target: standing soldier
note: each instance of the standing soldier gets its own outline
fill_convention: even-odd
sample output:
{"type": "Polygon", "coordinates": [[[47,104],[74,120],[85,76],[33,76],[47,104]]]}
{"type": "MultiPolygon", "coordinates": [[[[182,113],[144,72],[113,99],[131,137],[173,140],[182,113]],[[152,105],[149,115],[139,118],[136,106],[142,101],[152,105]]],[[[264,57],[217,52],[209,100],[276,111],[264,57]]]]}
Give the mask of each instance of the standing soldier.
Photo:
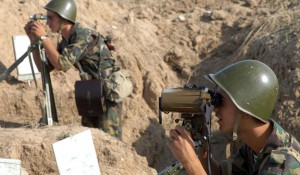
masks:
{"type": "MultiPolygon", "coordinates": [[[[36,43],[37,41],[41,41],[44,48],[47,59],[50,64],[48,70],[53,70],[53,69],[65,71],[69,70],[73,66],[80,70],[81,78],[83,80],[90,80],[104,78],[99,75],[99,70],[109,72],[116,70],[115,61],[112,57],[110,51],[99,33],[91,29],[82,27],[79,23],[76,22],[76,13],[77,9],[74,0],[52,0],[44,7],[47,11],[47,24],[53,33],[58,33],[63,37],[56,49],[48,35],[44,27],[39,21],[30,21],[24,28],[27,34],[30,39],[31,43],[36,43]]],[[[121,122],[122,110],[122,102],[115,102],[105,99],[106,111],[100,116],[89,117],[87,116],[82,116],[82,124],[83,126],[99,128],[113,136],[117,137],[121,139],[122,135],[122,126],[121,122]]],[[[34,49],[33,55],[36,66],[41,72],[41,60],[38,51],[34,49]]]]}
{"type": "MultiPolygon", "coordinates": [[[[277,77],[271,69],[263,63],[255,60],[245,60],[236,63],[225,68],[214,74],[209,74],[208,78],[218,86],[216,93],[222,96],[223,103],[215,107],[215,112],[218,119],[219,126],[220,131],[232,135],[233,139],[240,138],[244,143],[238,152],[229,159],[224,161],[219,165],[216,161],[212,161],[211,174],[231,174],[242,175],[240,174],[259,175],[280,174],[293,175],[300,174],[300,145],[296,138],[288,133],[276,122],[269,118],[276,104],[279,88],[277,77]]],[[[206,157],[205,147],[200,150],[201,154],[199,159],[194,150],[188,131],[177,125],[175,129],[170,130],[171,139],[168,144],[175,157],[180,161],[190,175],[202,174],[201,175],[207,174],[206,157]]]]}

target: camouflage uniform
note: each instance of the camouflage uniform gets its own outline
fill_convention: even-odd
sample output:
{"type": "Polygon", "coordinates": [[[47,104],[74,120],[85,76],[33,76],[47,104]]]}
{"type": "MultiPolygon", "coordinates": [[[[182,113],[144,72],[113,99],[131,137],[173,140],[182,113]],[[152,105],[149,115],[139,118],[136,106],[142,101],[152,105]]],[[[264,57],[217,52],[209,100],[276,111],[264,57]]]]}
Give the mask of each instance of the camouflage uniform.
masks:
{"type": "MultiPolygon", "coordinates": [[[[87,28],[83,28],[79,23],[75,23],[70,38],[66,39],[64,37],[59,44],[57,49],[60,54],[59,59],[62,70],[66,71],[74,66],[76,67],[75,63],[80,62],[82,66],[83,71],[88,74],[88,79],[99,79],[98,68],[102,70],[113,67],[115,60],[113,59],[109,50],[105,44],[102,38],[99,39],[97,46],[92,48],[85,56],[82,56],[83,52],[88,48],[89,43],[91,43],[99,34],[95,31],[87,28]],[[99,65],[99,54],[101,60],[99,65]],[[103,47],[100,52],[100,47],[103,47]]],[[[116,103],[106,100],[105,99],[106,111],[102,116],[98,116],[92,117],[82,116],[82,125],[89,127],[96,127],[108,133],[113,136],[117,137],[121,139],[122,134],[121,130],[122,126],[121,120],[122,110],[122,103],[116,103]]]]}
{"type": "Polygon", "coordinates": [[[286,132],[279,124],[272,120],[269,121],[273,124],[273,130],[265,146],[261,152],[256,156],[255,156],[250,148],[245,144],[239,150],[231,159],[223,161],[221,164],[222,170],[222,174],[234,174],[238,175],[242,174],[247,175],[254,175],[258,174],[269,175],[281,174],[288,175],[300,175],[300,145],[298,141],[291,135],[286,132]]]}

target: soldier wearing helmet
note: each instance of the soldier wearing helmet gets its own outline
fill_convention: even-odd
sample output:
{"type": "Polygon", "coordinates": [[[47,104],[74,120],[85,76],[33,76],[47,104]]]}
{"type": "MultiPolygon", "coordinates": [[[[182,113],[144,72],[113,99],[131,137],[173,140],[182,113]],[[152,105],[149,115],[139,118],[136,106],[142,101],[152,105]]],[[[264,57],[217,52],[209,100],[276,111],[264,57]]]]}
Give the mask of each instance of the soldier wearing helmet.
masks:
{"type": "MultiPolygon", "coordinates": [[[[208,78],[218,86],[216,93],[222,96],[222,104],[214,107],[215,113],[218,119],[219,127],[220,131],[231,135],[234,140],[239,138],[243,143],[238,152],[233,155],[227,160],[222,161],[220,165],[212,158],[211,170],[212,174],[300,174],[300,144],[294,137],[288,133],[276,122],[269,118],[276,104],[279,88],[277,78],[274,72],[266,65],[260,61],[250,60],[243,60],[227,67],[214,74],[209,74],[208,78]]],[[[182,164],[185,168],[188,174],[207,174],[205,149],[201,149],[199,159],[195,152],[193,142],[187,130],[177,125],[175,129],[170,130],[170,135],[172,139],[168,142],[168,145],[174,155],[182,164]]]]}
{"type": "MultiPolygon", "coordinates": [[[[54,46],[44,27],[40,21],[31,21],[25,25],[24,29],[32,44],[38,41],[42,42],[48,62],[50,63],[49,70],[53,69],[65,71],[65,72],[74,66],[86,73],[86,76],[80,78],[86,80],[99,79],[99,70],[115,69],[115,61],[111,55],[111,53],[100,34],[93,30],[82,26],[80,23],[76,22],[77,9],[74,0],[50,0],[44,8],[47,10],[47,24],[53,33],[58,33],[63,37],[56,49],[54,46]],[[89,50],[90,51],[86,54],[85,50],[89,50]],[[91,47],[91,43],[96,43],[91,47]]],[[[97,127],[112,135],[121,139],[122,129],[121,121],[122,109],[122,102],[113,102],[106,99],[105,103],[107,111],[101,116],[92,117],[82,116],[82,125],[89,127],[97,127]]],[[[42,69],[40,56],[37,50],[33,50],[33,55],[35,63],[39,71],[42,69]]]]}

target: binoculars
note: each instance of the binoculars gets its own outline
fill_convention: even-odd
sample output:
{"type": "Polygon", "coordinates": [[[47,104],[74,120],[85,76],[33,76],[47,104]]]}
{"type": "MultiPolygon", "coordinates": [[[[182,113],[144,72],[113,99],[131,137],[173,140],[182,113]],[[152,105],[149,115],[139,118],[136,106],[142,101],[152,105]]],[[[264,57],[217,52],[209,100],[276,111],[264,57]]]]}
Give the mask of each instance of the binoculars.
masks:
{"type": "Polygon", "coordinates": [[[47,20],[47,16],[42,14],[35,14],[29,17],[29,19],[33,21],[40,20],[47,20]]]}
{"type": "Polygon", "coordinates": [[[161,94],[161,97],[159,97],[159,122],[161,125],[162,121],[161,112],[167,113],[172,112],[176,112],[184,114],[189,114],[192,116],[195,114],[199,114],[203,115],[205,112],[206,105],[212,105],[216,107],[217,107],[221,106],[223,102],[223,98],[220,94],[215,92],[204,86],[196,86],[188,87],[186,86],[182,88],[172,88],[164,89],[161,94]]]}
{"type": "Polygon", "coordinates": [[[215,92],[204,86],[195,87],[197,86],[187,87],[182,88],[174,88],[164,89],[161,94],[161,97],[159,97],[159,123],[162,124],[162,117],[161,112],[167,113],[170,112],[174,112],[181,113],[180,117],[181,119],[176,119],[175,121],[177,124],[180,120],[183,121],[182,125],[190,132],[193,140],[198,142],[203,136],[203,129],[205,118],[206,106],[212,105],[215,107],[221,106],[223,102],[223,98],[220,94],[215,92]]]}
{"type": "Polygon", "coordinates": [[[204,86],[199,86],[201,87],[195,87],[173,88],[165,89],[162,91],[161,96],[159,99],[159,110],[160,110],[166,113],[169,112],[190,113],[204,113],[206,109],[204,109],[206,105],[221,106],[222,104],[222,97],[220,94],[216,93],[213,91],[204,86]]]}

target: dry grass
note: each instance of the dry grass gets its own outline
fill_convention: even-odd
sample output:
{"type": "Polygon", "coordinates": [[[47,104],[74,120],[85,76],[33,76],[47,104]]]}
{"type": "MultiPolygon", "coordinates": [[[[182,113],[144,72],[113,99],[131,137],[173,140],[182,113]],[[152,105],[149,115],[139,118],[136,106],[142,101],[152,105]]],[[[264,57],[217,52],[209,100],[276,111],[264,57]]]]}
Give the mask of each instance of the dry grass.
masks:
{"type": "Polygon", "coordinates": [[[271,35],[272,34],[277,33],[280,31],[286,30],[290,28],[297,27],[299,27],[300,23],[300,10],[296,10],[298,11],[282,11],[271,16],[263,20],[257,19],[257,20],[253,22],[252,26],[247,36],[242,44],[239,49],[239,51],[234,60],[235,62],[247,49],[248,51],[248,46],[255,41],[271,35]]]}

